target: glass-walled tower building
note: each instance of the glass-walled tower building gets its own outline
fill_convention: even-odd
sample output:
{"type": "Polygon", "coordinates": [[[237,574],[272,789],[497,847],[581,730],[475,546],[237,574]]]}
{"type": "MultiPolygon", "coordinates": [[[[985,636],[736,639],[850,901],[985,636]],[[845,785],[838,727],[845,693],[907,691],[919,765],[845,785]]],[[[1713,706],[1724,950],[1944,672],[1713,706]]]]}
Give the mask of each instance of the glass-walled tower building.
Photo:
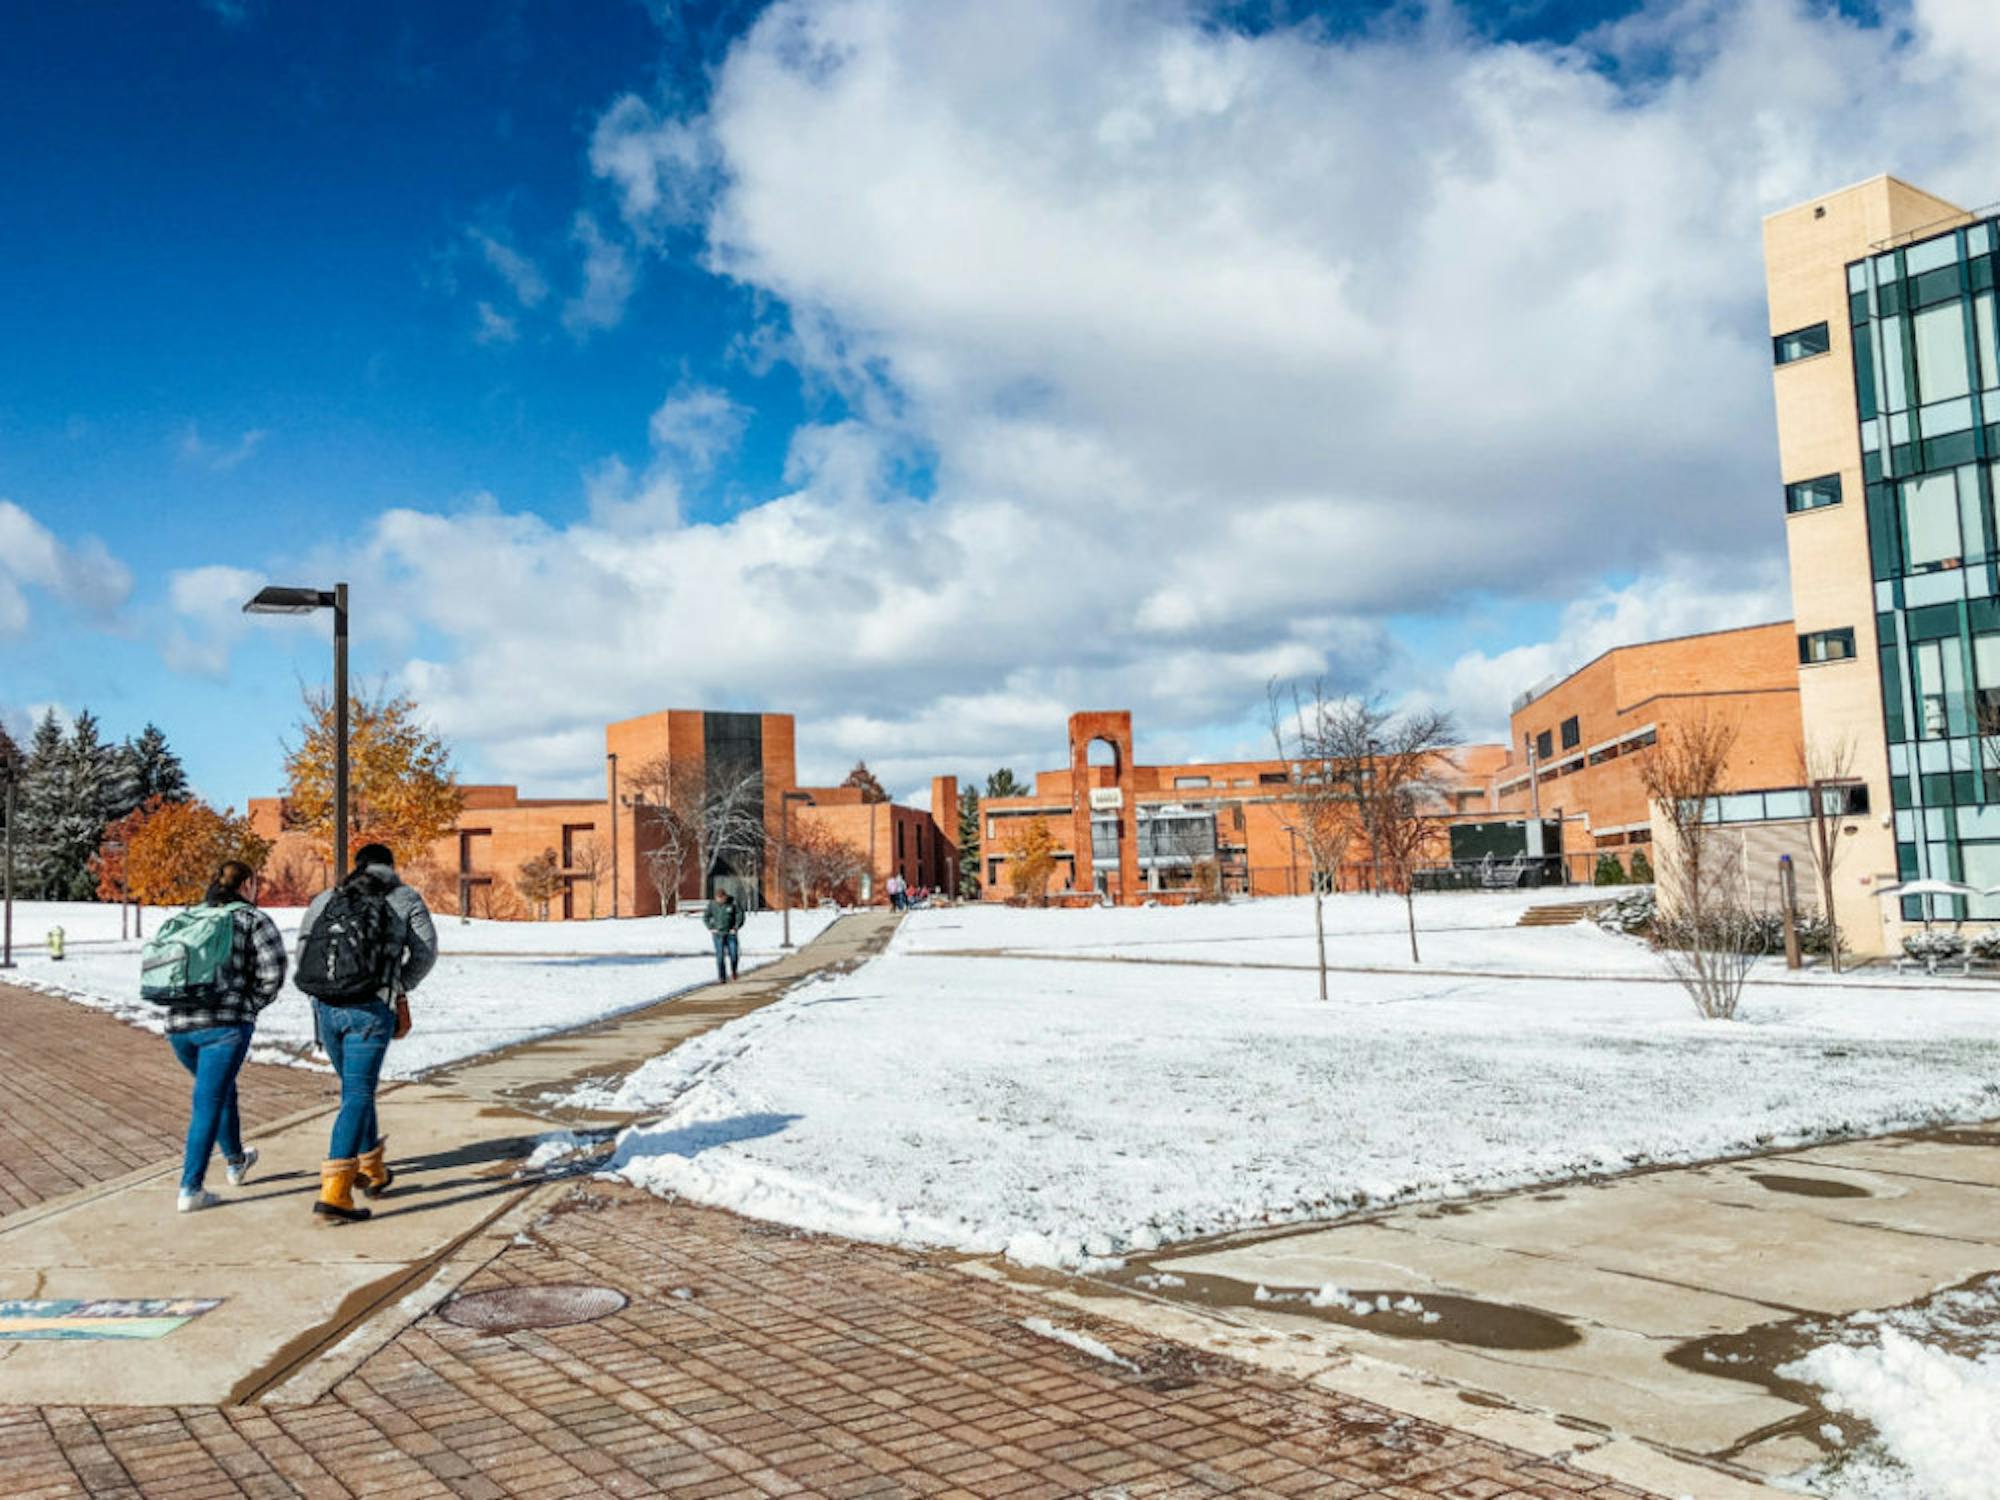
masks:
{"type": "MultiPolygon", "coordinates": [[[[1764,223],[1780,462],[1799,651],[1801,710],[1809,753],[1824,767],[1842,763],[1868,785],[1870,814],[1857,819],[1838,866],[1835,901],[1855,947],[1876,952],[1919,913],[1913,901],[1886,912],[1873,892],[1898,878],[1933,877],[2000,886],[2000,762],[1985,748],[1980,726],[2000,737],[2000,658],[2000,545],[1996,545],[1994,491],[2000,448],[2000,364],[1996,364],[1995,283],[1996,224],[1892,178],[1880,177],[1773,215],[1764,223]]],[[[2000,917],[1997,899],[1973,903],[1969,915],[2000,917]]]]}

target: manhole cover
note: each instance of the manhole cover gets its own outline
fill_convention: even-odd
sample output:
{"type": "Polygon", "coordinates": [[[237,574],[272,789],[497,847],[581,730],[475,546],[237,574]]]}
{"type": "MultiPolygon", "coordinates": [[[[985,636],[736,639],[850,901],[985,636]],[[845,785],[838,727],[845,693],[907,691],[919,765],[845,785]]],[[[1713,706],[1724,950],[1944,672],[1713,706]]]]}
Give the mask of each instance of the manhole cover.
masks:
{"type": "Polygon", "coordinates": [[[488,1332],[505,1333],[529,1329],[558,1327],[598,1320],[626,1308],[628,1299],[612,1288],[586,1285],[540,1285],[497,1289],[460,1296],[445,1304],[441,1316],[457,1325],[488,1332]]]}

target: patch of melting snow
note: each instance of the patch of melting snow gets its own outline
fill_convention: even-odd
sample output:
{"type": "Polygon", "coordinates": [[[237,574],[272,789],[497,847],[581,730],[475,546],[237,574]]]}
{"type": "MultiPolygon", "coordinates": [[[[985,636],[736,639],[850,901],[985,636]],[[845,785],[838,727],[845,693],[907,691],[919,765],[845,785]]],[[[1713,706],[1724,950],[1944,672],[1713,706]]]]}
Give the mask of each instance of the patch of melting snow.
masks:
{"type": "Polygon", "coordinates": [[[1386,1294],[1378,1294],[1372,1298],[1354,1295],[1332,1283],[1327,1283],[1312,1291],[1273,1291],[1260,1283],[1252,1293],[1254,1302],[1270,1304],[1300,1304],[1319,1309],[1334,1308],[1359,1318],[1384,1313],[1399,1313],[1416,1317],[1425,1325],[1439,1323],[1441,1315],[1427,1310],[1419,1300],[1407,1294],[1395,1300],[1386,1294]]]}
{"type": "Polygon", "coordinates": [[[1140,1368],[1099,1341],[1080,1331],[1058,1327],[1046,1319],[1030,1318],[1022,1321],[1020,1326],[1030,1333],[1065,1345],[1094,1359],[1134,1373],[1140,1368]]]}

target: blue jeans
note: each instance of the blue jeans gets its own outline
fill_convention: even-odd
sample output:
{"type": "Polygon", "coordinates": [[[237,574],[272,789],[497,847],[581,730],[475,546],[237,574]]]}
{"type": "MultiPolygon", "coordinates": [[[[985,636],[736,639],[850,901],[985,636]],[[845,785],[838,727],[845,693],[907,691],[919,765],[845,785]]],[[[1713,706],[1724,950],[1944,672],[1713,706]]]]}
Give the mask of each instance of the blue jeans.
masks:
{"type": "Polygon", "coordinates": [[[236,1081],[249,1050],[254,1027],[246,1023],[169,1034],[168,1040],[179,1062],[194,1078],[190,1120],[186,1139],[181,1190],[195,1192],[202,1189],[209,1157],[219,1142],[226,1161],[240,1162],[245,1153],[241,1138],[236,1081]]]}
{"type": "Polygon", "coordinates": [[[358,1005],[318,1005],[318,1027],[322,1045],[341,1084],[341,1104],[332,1126],[328,1155],[331,1160],[347,1160],[373,1149],[381,1143],[375,1100],[380,1075],[396,1022],[395,1009],[385,1002],[376,1001],[358,1005]]]}
{"type": "Polygon", "coordinates": [[[740,949],[738,935],[734,932],[716,932],[712,934],[720,981],[727,981],[736,974],[740,960],[740,949]]]}

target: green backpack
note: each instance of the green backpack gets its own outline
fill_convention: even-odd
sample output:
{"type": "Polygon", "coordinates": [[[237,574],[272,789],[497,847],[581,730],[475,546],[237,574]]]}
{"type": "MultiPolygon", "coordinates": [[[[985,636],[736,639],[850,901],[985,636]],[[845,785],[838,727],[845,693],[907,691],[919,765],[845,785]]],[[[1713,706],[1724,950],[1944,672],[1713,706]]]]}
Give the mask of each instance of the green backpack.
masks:
{"type": "Polygon", "coordinates": [[[219,976],[231,957],[235,938],[234,913],[249,903],[237,902],[219,906],[199,905],[184,910],[167,919],[143,948],[141,968],[141,999],[166,1006],[196,1006],[212,1001],[219,991],[219,976]]]}

